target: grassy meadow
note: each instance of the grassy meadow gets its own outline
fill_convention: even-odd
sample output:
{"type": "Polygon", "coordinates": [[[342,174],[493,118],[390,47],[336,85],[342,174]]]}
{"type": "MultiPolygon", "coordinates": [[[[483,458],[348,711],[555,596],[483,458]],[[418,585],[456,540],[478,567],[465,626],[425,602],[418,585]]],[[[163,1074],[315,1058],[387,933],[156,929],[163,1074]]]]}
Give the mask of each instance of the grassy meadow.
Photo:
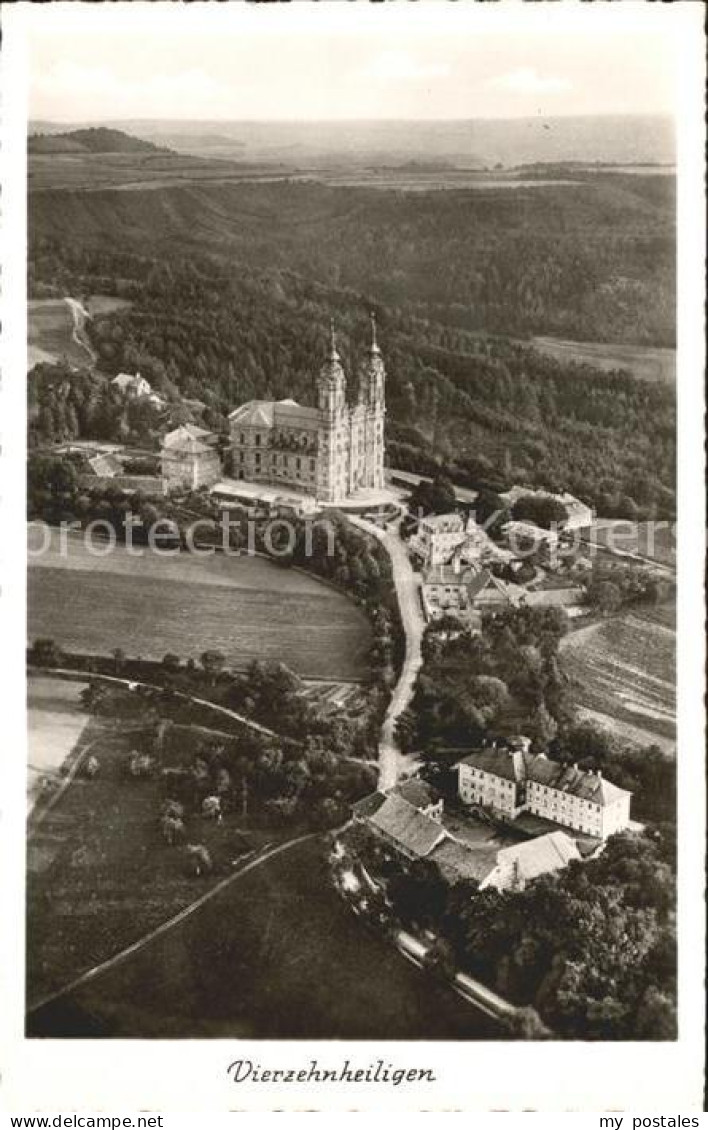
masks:
{"type": "Polygon", "coordinates": [[[131,556],[122,545],[103,557],[89,555],[80,538],[68,538],[68,556],[62,556],[56,536],[46,554],[31,557],[28,578],[28,638],[51,637],[62,649],[105,655],[120,647],[128,656],[159,660],[167,651],[196,659],[208,648],[222,651],[230,668],[243,669],[254,659],[281,660],[303,677],[356,681],[367,677],[370,630],[363,612],[344,595],[304,573],[283,568],[263,558],[189,555],[164,556],[145,551],[142,556],[131,556]]]}
{"type": "Polygon", "coordinates": [[[28,369],[41,362],[56,362],[65,359],[70,364],[78,367],[87,365],[91,359],[89,353],[74,338],[74,323],[70,307],[64,299],[31,299],[28,303],[28,369]]]}
{"type": "Polygon", "coordinates": [[[534,337],[531,342],[535,348],[561,362],[572,362],[589,365],[604,371],[626,370],[640,380],[664,383],[674,386],[676,378],[676,350],[668,348],[599,342],[580,342],[551,337],[534,337]]]}
{"type": "Polygon", "coordinates": [[[264,1039],[493,1039],[501,1034],[492,1021],[408,964],[389,942],[355,918],[329,881],[320,838],[296,846],[221,890],[194,915],[154,940],[143,950],[64,999],[30,1017],[29,1035],[179,1038],[209,1037],[264,1039]]]}

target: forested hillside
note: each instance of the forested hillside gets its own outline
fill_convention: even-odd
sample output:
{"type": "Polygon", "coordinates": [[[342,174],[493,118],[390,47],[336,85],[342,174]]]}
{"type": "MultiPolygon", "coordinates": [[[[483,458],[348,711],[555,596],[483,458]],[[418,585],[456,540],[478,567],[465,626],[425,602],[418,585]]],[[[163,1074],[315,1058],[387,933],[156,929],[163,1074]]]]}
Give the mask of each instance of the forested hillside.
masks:
{"type": "Polygon", "coordinates": [[[165,153],[167,150],[152,143],[130,135],[122,131],[105,127],[93,127],[65,132],[47,134],[39,133],[30,135],[28,139],[28,154],[63,153],[165,153]]]}
{"type": "MultiPolygon", "coordinates": [[[[674,513],[675,404],[673,388],[546,357],[510,336],[555,329],[637,339],[670,340],[672,331],[673,255],[670,191],[664,178],[609,178],[599,201],[596,186],[557,190],[557,208],[534,194],[445,193],[410,195],[329,189],[316,184],[231,185],[131,192],[37,193],[31,196],[30,293],[38,296],[100,293],[129,298],[132,307],[95,317],[88,327],[104,373],[139,370],[169,399],[201,399],[209,426],[225,428],[227,411],[251,397],[294,397],[311,404],[332,315],[347,369],[352,373],[368,340],[368,311],[376,309],[387,367],[387,449],[391,465],[432,473],[441,468],[464,484],[498,487],[516,482],[572,491],[609,517],[671,517],[674,513]]],[[[93,416],[82,409],[75,379],[32,388],[34,443],[59,437],[93,416]]]]}
{"type": "Polygon", "coordinates": [[[674,341],[674,188],[672,178],[608,175],[572,185],[418,193],[330,187],[312,182],[231,183],[116,192],[37,192],[31,196],[31,239],[35,245],[51,235],[90,247],[171,253],[205,250],[225,258],[235,274],[244,267],[289,269],[324,285],[360,290],[378,301],[447,325],[508,335],[553,334],[577,339],[671,345],[674,341]]]}

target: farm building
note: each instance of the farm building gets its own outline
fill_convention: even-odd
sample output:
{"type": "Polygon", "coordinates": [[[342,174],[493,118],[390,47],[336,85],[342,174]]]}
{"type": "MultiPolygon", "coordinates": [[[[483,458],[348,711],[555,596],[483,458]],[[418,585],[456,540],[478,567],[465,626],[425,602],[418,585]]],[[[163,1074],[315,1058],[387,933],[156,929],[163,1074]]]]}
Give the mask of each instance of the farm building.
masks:
{"type": "Polygon", "coordinates": [[[481,625],[482,613],[497,611],[505,607],[519,606],[525,591],[518,586],[504,582],[485,570],[478,570],[472,567],[461,568],[457,562],[454,566],[439,566],[427,571],[421,587],[421,598],[426,619],[429,623],[453,615],[469,628],[478,629],[481,625]]]}
{"type": "Polygon", "coordinates": [[[409,862],[423,859],[436,865],[445,882],[472,881],[479,890],[492,887],[498,890],[521,889],[536,877],[562,869],[572,860],[579,860],[581,855],[573,838],[560,830],[553,830],[518,843],[507,840],[493,829],[479,825],[479,836],[466,836],[456,823],[457,834],[444,824],[442,797],[425,782],[414,777],[385,792],[377,791],[353,805],[353,818],[388,849],[409,862]]]}

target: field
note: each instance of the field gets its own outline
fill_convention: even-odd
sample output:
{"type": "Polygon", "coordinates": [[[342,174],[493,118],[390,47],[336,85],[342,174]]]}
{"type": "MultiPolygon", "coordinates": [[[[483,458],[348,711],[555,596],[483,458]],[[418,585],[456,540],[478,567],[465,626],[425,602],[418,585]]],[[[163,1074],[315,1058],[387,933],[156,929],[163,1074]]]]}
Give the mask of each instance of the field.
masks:
{"type": "Polygon", "coordinates": [[[676,531],[674,523],[648,522],[632,523],[619,519],[597,519],[589,529],[583,532],[584,539],[599,546],[607,546],[613,553],[624,554],[631,554],[649,558],[661,565],[676,568],[676,531]]]}
{"type": "Polygon", "coordinates": [[[240,165],[232,161],[207,159],[183,154],[95,153],[63,154],[29,155],[28,160],[28,184],[31,191],[59,188],[89,190],[107,187],[118,189],[140,189],[187,183],[232,180],[257,179],[269,170],[259,165],[240,165]]]}
{"type": "Polygon", "coordinates": [[[99,295],[91,295],[86,302],[86,307],[91,316],[106,314],[116,310],[129,308],[132,304],[129,300],[111,296],[99,295]]]}
{"type": "Polygon", "coordinates": [[[74,337],[74,321],[69,304],[63,299],[33,299],[28,302],[28,369],[41,362],[55,362],[65,359],[73,366],[85,366],[92,360],[88,350],[79,344],[74,337]]]}
{"type": "Polygon", "coordinates": [[[28,638],[49,637],[64,649],[105,655],[120,647],[128,656],[159,659],[168,651],[195,659],[210,647],[224,652],[228,666],[243,670],[253,658],[281,660],[304,677],[355,680],[366,678],[370,630],[364,614],[344,595],[301,572],[284,569],[263,558],[181,555],[176,558],[149,553],[133,557],[121,546],[102,558],[90,555],[79,538],[68,539],[68,557],[61,556],[56,536],[48,552],[30,559],[28,579],[28,638]]]}
{"type": "Polygon", "coordinates": [[[410,966],[388,943],[355,918],[329,884],[319,838],[292,849],[221,890],[196,913],[127,960],[62,1000],[30,1016],[28,1035],[111,1037],[285,1039],[492,1039],[501,1035],[494,1023],[410,966]]]}
{"type": "Polygon", "coordinates": [[[79,696],[83,684],[63,682],[52,678],[34,677],[28,681],[28,797],[31,804],[35,800],[37,783],[40,777],[56,772],[66,760],[81,738],[89,718],[82,710],[79,696]]]}
{"type": "Polygon", "coordinates": [[[622,738],[635,744],[656,744],[668,751],[675,751],[675,634],[668,607],[659,611],[666,615],[646,616],[632,612],[605,622],[588,626],[568,635],[562,645],[563,666],[573,680],[581,714],[618,733],[622,738]]]}
{"type": "MultiPolygon", "coordinates": [[[[354,917],[329,884],[321,835],[285,848],[301,829],[262,827],[256,818],[227,813],[220,825],[187,810],[187,840],[206,844],[215,865],[211,877],[198,879],[186,874],[184,852],[163,842],[157,824],[161,795],[158,780],[126,778],[123,766],[131,749],[150,749],[152,728],[123,722],[118,733],[113,719],[91,718],[92,749],[100,768],[90,781],[79,773],[41,820],[31,823],[28,844],[27,956],[28,1035],[137,1037],[362,1038],[481,1039],[500,1035],[492,1022],[414,969],[383,939],[354,917]],[[65,997],[40,1005],[93,967],[111,959],[209,893],[219,883],[219,889],[187,917],[65,997]],[[281,856],[258,863],[259,853],[283,844],[281,856]],[[249,862],[253,870],[237,874],[249,862]]],[[[174,765],[182,760],[180,742],[167,757],[174,765]]]]}
{"type": "MultiPolygon", "coordinates": [[[[117,735],[114,720],[91,718],[91,750],[100,763],[97,777],[90,781],[78,774],[42,820],[30,826],[28,842],[28,997],[30,1004],[66,985],[95,964],[107,960],[201,896],[209,886],[186,873],[183,853],[165,844],[158,831],[159,787],[155,780],[130,781],[123,775],[123,764],[132,748],[141,749],[147,738],[138,727],[122,725],[117,735]]],[[[219,824],[196,815],[188,819],[189,836],[208,847],[214,862],[213,882],[223,878],[232,869],[232,859],[265,839],[263,833],[251,833],[244,842],[231,816],[219,824]]]]}
{"type": "Polygon", "coordinates": [[[676,378],[676,353],[674,349],[622,344],[571,341],[549,337],[533,337],[532,343],[536,349],[553,357],[560,362],[570,361],[589,365],[605,371],[624,369],[632,373],[636,378],[647,381],[667,383],[674,386],[676,378]]]}
{"type": "MultiPolygon", "coordinates": [[[[75,322],[69,302],[63,298],[43,298],[28,300],[28,369],[41,362],[52,363],[64,360],[75,366],[85,366],[94,360],[88,348],[82,345],[74,336],[75,322]]],[[[86,301],[86,308],[91,315],[104,314],[132,305],[129,301],[109,296],[93,295],[86,301]]]]}

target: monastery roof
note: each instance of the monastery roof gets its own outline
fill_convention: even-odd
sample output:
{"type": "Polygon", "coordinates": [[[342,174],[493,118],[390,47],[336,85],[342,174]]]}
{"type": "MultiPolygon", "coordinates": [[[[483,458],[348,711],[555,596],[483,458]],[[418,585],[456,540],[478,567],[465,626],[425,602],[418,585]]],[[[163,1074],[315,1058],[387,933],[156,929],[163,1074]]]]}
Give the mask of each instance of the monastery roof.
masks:
{"type": "Polygon", "coordinates": [[[418,778],[412,778],[397,785],[391,791],[418,809],[422,809],[438,803],[440,799],[440,794],[433,786],[418,778]]]}
{"type": "Polygon", "coordinates": [[[213,433],[192,424],[182,425],[165,435],[162,442],[163,450],[186,452],[193,454],[200,454],[213,452],[214,448],[204,441],[213,438],[213,433]]]}
{"type": "Polygon", "coordinates": [[[303,406],[292,400],[285,400],[274,403],[274,420],[275,426],[289,426],[295,423],[297,427],[305,429],[319,429],[321,418],[319,409],[308,406],[303,406]]]}
{"type": "Polygon", "coordinates": [[[436,565],[429,568],[426,573],[423,583],[427,585],[438,584],[465,586],[470,597],[477,595],[489,584],[491,577],[487,571],[480,571],[472,567],[457,569],[450,565],[436,565]]]}
{"type": "Polygon", "coordinates": [[[520,878],[525,881],[529,881],[539,876],[566,867],[571,860],[580,860],[580,854],[574,840],[562,831],[554,831],[519,844],[510,846],[499,850],[497,856],[499,866],[506,867],[510,866],[515,867],[520,878]]]}
{"type": "Polygon", "coordinates": [[[600,775],[556,762],[542,754],[534,755],[523,751],[490,747],[472,751],[458,762],[507,780],[516,781],[526,779],[561,792],[567,793],[603,806],[611,804],[630,793],[606,780],[600,775]]]}
{"type": "Polygon", "coordinates": [[[265,427],[273,427],[274,402],[253,400],[246,403],[233,410],[229,415],[229,421],[246,426],[265,427]]]}
{"type": "Polygon", "coordinates": [[[370,818],[371,825],[388,835],[408,851],[420,857],[426,856],[438,842],[447,835],[437,822],[424,815],[400,796],[391,793],[386,799],[383,805],[370,818]]]}
{"type": "Polygon", "coordinates": [[[288,426],[295,423],[297,427],[308,429],[318,428],[320,421],[319,408],[300,405],[290,397],[279,401],[252,400],[234,410],[228,415],[231,423],[248,427],[272,428],[279,425],[288,426]]]}
{"type": "Polygon", "coordinates": [[[525,775],[524,751],[489,747],[475,750],[460,760],[457,764],[464,764],[510,781],[522,781],[525,775]]]}
{"type": "Polygon", "coordinates": [[[472,879],[480,882],[495,868],[497,857],[497,849],[493,846],[485,845],[475,848],[449,837],[434,848],[428,858],[438,865],[444,877],[450,881],[456,881],[462,879],[472,879]]]}
{"type": "Polygon", "coordinates": [[[372,815],[379,810],[386,800],[386,794],[377,791],[364,797],[352,804],[352,810],[355,815],[361,818],[366,818],[372,815]]]}
{"type": "Polygon", "coordinates": [[[542,755],[527,756],[526,762],[528,779],[553,789],[567,793],[603,806],[613,803],[623,797],[632,795],[626,790],[622,789],[606,780],[599,774],[579,769],[572,765],[563,765],[542,755]]]}

